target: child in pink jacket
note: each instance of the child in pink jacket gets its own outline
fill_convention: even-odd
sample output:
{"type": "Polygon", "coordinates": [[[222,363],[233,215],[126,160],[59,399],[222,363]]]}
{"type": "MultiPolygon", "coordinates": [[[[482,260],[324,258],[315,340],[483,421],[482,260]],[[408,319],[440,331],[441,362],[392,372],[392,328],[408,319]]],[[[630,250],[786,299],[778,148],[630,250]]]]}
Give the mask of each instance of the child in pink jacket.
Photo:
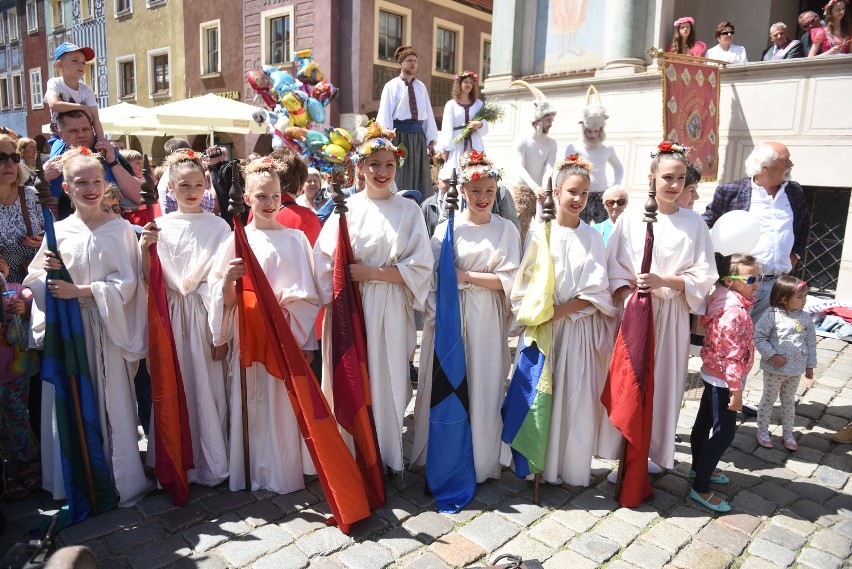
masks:
{"type": "Polygon", "coordinates": [[[717,467],[719,460],[734,438],[736,427],[736,413],[742,406],[743,381],[754,363],[753,325],[749,312],[754,301],[753,297],[761,280],[758,263],[753,256],[739,254],[723,257],[717,253],[716,258],[720,278],[716,288],[710,297],[706,314],[699,319],[707,331],[700,354],[703,363],[701,372],[704,388],[700,405],[691,433],[692,467],[690,475],[693,479],[690,495],[692,499],[712,510],[720,512],[730,511],[730,505],[710,491],[710,483],[726,484],[730,481],[717,467]]]}

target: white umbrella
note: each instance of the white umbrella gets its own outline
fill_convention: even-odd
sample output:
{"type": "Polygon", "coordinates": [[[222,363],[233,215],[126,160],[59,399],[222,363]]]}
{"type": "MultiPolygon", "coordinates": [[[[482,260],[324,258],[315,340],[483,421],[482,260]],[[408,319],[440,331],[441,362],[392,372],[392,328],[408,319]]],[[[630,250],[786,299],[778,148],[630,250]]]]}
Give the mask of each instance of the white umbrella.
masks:
{"type": "Polygon", "coordinates": [[[209,133],[211,140],[214,132],[220,132],[240,134],[265,134],[267,130],[265,125],[259,125],[253,120],[252,115],[259,108],[254,106],[224,98],[213,94],[209,94],[179,101],[156,107],[152,109],[153,113],[162,125],[176,124],[200,127],[200,131],[209,133]]]}

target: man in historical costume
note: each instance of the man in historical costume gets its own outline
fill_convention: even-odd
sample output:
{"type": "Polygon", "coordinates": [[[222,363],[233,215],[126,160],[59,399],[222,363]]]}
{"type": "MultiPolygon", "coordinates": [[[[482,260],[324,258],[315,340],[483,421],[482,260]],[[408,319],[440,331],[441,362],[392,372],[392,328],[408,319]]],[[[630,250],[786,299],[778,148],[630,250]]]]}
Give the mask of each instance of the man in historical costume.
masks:
{"type": "Polygon", "coordinates": [[[583,119],[579,121],[582,131],[582,136],[580,140],[568,144],[564,156],[578,155],[588,159],[595,166],[591,176],[590,192],[587,206],[580,215],[581,219],[589,224],[593,222],[600,223],[608,219],[608,213],[604,207],[602,199],[603,193],[610,185],[607,176],[606,167],[607,163],[612,167],[614,178],[613,184],[621,185],[624,174],[624,168],[612,145],[605,142],[606,138],[605,128],[607,116],[605,108],[599,104],[589,104],[583,110],[583,119]]]}
{"type": "Polygon", "coordinates": [[[772,45],[762,52],[762,61],[779,61],[789,59],[801,58],[805,56],[803,46],[799,40],[790,40],[788,37],[788,27],[782,22],[777,22],[770,27],[770,38],[772,45]]]}
{"type": "Polygon", "coordinates": [[[384,85],[376,118],[376,122],[385,128],[396,130],[396,142],[404,145],[408,152],[408,156],[403,167],[397,170],[395,181],[397,187],[401,189],[417,189],[425,198],[432,194],[430,160],[435,154],[434,145],[439,135],[427,88],[423,83],[415,78],[418,64],[416,51],[410,46],[400,46],[395,52],[395,57],[400,67],[400,75],[384,85]]]}
{"type": "MultiPolygon", "coordinates": [[[[82,111],[70,111],[56,115],[60,138],[65,142],[66,148],[77,147],[85,147],[99,153],[99,158],[105,172],[105,182],[117,184],[122,194],[120,204],[123,211],[128,212],[125,217],[138,224],[133,216],[141,203],[141,181],[134,177],[132,167],[108,140],[96,140],[93,125],[90,118],[82,111]]],[[[57,221],[66,218],[72,212],[70,200],[62,190],[62,178],[61,153],[44,163],[45,179],[50,183],[51,193],[58,199],[57,221]]]]}
{"type": "Polygon", "coordinates": [[[551,177],[556,158],[557,144],[555,140],[548,135],[557,111],[540,90],[524,81],[518,80],[512,82],[509,86],[520,86],[528,88],[534,97],[534,119],[532,123],[533,131],[524,136],[519,137],[513,147],[513,157],[517,171],[517,184],[526,185],[536,193],[539,203],[544,200],[546,193],[547,180],[551,177]]]}
{"type": "MultiPolygon", "coordinates": [[[[770,292],[777,278],[792,271],[803,256],[807,245],[810,227],[810,217],[804,198],[804,191],[798,183],[791,180],[792,163],[788,148],[779,142],[765,142],[754,149],[745,161],[745,170],[747,177],[719,185],[703,216],[706,223],[711,229],[720,216],[732,210],[745,210],[753,213],[760,224],[760,236],[757,246],[750,252],[759,261],[762,278],[751,312],[752,319],[757,322],[768,307],[770,292]]],[[[756,414],[753,407],[743,405],[743,413],[749,415],[756,414]]]]}

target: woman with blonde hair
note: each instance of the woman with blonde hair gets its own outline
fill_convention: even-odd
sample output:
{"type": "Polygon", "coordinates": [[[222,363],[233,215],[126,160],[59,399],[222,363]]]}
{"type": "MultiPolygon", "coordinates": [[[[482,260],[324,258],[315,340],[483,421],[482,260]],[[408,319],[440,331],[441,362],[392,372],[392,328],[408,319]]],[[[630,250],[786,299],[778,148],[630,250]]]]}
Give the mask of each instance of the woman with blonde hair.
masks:
{"type": "Polygon", "coordinates": [[[21,156],[22,160],[21,163],[28,176],[28,185],[33,185],[37,178],[36,173],[37,167],[36,160],[38,153],[38,144],[33,138],[21,137],[17,143],[17,151],[21,156]]]}

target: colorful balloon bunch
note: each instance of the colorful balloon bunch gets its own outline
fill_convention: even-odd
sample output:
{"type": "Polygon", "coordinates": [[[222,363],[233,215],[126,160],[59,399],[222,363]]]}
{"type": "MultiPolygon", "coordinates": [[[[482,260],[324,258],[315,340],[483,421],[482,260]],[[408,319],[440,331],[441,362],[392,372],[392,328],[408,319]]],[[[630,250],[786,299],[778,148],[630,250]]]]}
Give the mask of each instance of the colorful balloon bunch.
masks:
{"type": "Polygon", "coordinates": [[[319,66],[313,59],[311,49],[294,52],[293,57],[297,70],[295,77],[287,71],[269,66],[247,72],[246,79],[265,105],[266,109],[254,113],[253,118],[259,124],[266,124],[273,137],[273,147],[287,146],[299,152],[310,165],[325,172],[343,171],[354,146],[352,136],[343,128],[325,127],[326,108],[338,93],[338,89],[327,80],[319,66]]]}

